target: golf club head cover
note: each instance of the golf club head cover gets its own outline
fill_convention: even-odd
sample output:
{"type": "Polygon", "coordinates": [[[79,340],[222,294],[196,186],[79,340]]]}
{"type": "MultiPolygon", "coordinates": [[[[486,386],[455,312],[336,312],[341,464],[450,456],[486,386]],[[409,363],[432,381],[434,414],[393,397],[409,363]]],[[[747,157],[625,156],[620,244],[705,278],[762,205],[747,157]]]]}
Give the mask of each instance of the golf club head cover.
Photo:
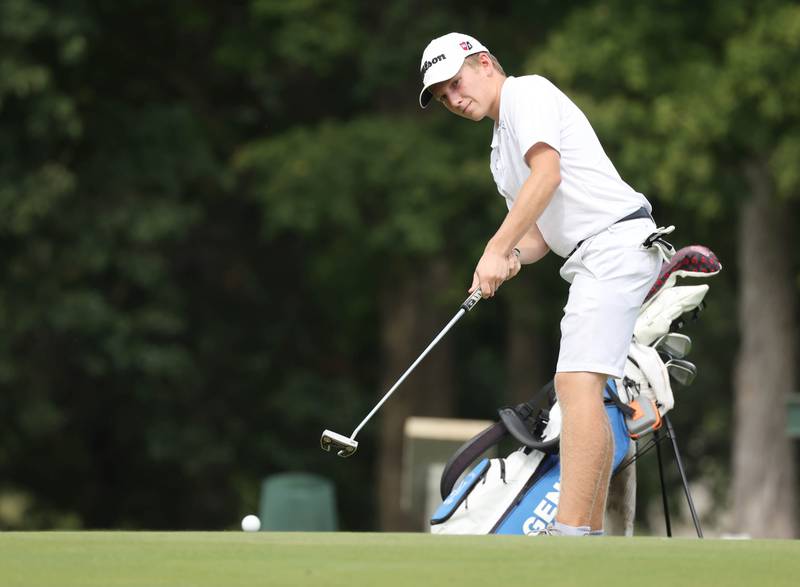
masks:
{"type": "Polygon", "coordinates": [[[686,313],[694,310],[699,307],[710,287],[706,284],[692,286],[682,285],[660,290],[651,300],[644,305],[637,318],[634,328],[634,339],[640,344],[649,345],[660,337],[669,332],[674,321],[686,313]]]}
{"type": "Polygon", "coordinates": [[[669,262],[664,264],[656,281],[645,298],[646,303],[662,289],[667,289],[675,284],[677,277],[706,277],[715,275],[723,268],[716,255],[708,248],[701,245],[691,245],[680,249],[673,255],[669,262]]]}

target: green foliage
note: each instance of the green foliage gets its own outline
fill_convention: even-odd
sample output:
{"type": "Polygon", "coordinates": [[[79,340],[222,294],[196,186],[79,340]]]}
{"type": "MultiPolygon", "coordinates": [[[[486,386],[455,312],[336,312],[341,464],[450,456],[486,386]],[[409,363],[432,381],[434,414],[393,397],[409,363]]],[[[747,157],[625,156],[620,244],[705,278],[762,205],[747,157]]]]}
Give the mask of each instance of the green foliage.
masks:
{"type": "Polygon", "coordinates": [[[317,127],[296,129],[285,135],[255,143],[238,154],[235,161],[236,168],[249,177],[250,188],[263,210],[263,225],[268,237],[287,232],[309,238],[322,234],[327,238],[348,240],[353,248],[363,248],[374,261],[382,257],[390,262],[403,258],[434,255],[443,251],[464,249],[467,234],[455,227],[470,208],[480,204],[491,187],[482,164],[467,156],[461,146],[436,135],[434,130],[407,118],[362,118],[350,123],[324,123],[317,127]],[[455,230],[445,232],[451,225],[455,230]]]}
{"type": "Polygon", "coordinates": [[[784,198],[796,198],[800,192],[800,177],[796,163],[800,148],[800,77],[794,64],[800,59],[800,7],[793,3],[772,2],[758,5],[750,17],[747,27],[743,27],[727,43],[724,77],[729,96],[736,96],[736,107],[732,114],[734,125],[731,134],[734,141],[753,158],[768,160],[773,176],[777,194],[784,198]]]}
{"type": "Polygon", "coordinates": [[[562,29],[552,35],[545,50],[534,54],[527,67],[551,76],[585,106],[598,131],[633,184],[659,200],[686,206],[707,218],[719,218],[747,193],[741,175],[745,159],[769,159],[781,196],[796,190],[796,165],[788,164],[796,150],[797,105],[800,82],[792,65],[798,60],[798,6],[788,2],[694,3],[691,7],[677,1],[631,4],[624,2],[599,3],[573,12],[562,29]]]}
{"type": "Polygon", "coordinates": [[[64,200],[74,190],[75,178],[67,162],[69,147],[81,135],[82,124],[74,99],[58,81],[59,68],[74,68],[82,55],[83,31],[79,19],[74,16],[63,18],[36,2],[28,0],[11,0],[0,5],[0,35],[4,48],[0,61],[0,118],[4,131],[0,136],[0,235],[26,235],[35,231],[37,224],[60,210],[64,200]]]}

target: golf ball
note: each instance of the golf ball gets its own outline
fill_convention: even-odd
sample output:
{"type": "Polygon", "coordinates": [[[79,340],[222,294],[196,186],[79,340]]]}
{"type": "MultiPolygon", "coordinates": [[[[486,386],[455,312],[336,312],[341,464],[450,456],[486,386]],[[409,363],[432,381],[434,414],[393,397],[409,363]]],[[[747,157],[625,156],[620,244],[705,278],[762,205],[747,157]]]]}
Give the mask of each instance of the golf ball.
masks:
{"type": "Polygon", "coordinates": [[[260,530],[261,523],[258,517],[251,514],[246,516],[242,519],[241,524],[242,530],[248,532],[255,532],[260,530]]]}

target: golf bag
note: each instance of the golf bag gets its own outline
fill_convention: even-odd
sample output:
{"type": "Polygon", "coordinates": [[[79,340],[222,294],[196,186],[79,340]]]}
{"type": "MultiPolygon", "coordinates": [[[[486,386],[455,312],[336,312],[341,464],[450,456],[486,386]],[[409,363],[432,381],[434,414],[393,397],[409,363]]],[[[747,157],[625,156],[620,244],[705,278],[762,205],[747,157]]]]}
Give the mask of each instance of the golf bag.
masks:
{"type": "MultiPolygon", "coordinates": [[[[446,466],[442,476],[441,491],[446,497],[431,519],[432,532],[458,534],[530,534],[542,529],[553,520],[558,506],[560,470],[560,461],[558,457],[558,433],[560,429],[560,411],[556,401],[554,388],[551,382],[541,390],[534,399],[514,408],[500,409],[501,421],[468,442],[456,452],[446,466]],[[508,433],[524,445],[505,458],[481,460],[454,489],[454,483],[469,462],[508,433]],[[546,403],[537,412],[534,408],[543,396],[546,403]],[[527,428],[533,419],[533,431],[527,428]]],[[[629,439],[625,419],[633,415],[633,410],[620,402],[614,380],[609,380],[605,390],[606,407],[615,442],[613,469],[621,464],[628,450],[629,439]]]]}
{"type": "MultiPolygon", "coordinates": [[[[553,521],[557,512],[560,492],[560,466],[558,444],[561,426],[560,410],[552,381],[530,401],[498,410],[500,420],[460,446],[446,465],[441,478],[440,490],[443,501],[430,520],[432,534],[533,534],[553,521]],[[520,447],[504,458],[484,459],[467,471],[482,454],[508,436],[520,443],[520,447]]],[[[721,265],[713,252],[703,246],[691,246],[674,253],[663,266],[659,277],[647,296],[637,319],[624,375],[621,379],[609,379],[604,390],[604,401],[614,438],[613,475],[619,473],[664,437],[659,431],[665,421],[698,535],[702,534],[689,491],[672,428],[667,415],[674,405],[670,373],[681,366],[662,342],[669,332],[682,328],[685,315],[696,315],[701,308],[709,285],[676,286],[677,277],[706,277],[720,272],[721,265]],[[652,433],[654,439],[646,450],[638,449],[638,440],[652,433]]],[[[623,498],[630,504],[635,504],[635,479],[625,487],[630,494],[623,498]]],[[[633,505],[624,520],[627,535],[632,533],[633,505]]],[[[667,533],[671,535],[667,502],[664,498],[667,533]]]]}

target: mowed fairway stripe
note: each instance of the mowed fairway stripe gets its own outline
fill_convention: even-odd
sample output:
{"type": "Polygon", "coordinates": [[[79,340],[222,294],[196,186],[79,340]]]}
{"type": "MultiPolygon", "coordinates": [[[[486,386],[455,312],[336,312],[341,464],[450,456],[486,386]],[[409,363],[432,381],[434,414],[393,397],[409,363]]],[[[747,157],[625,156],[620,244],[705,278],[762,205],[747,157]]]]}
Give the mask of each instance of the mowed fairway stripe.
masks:
{"type": "Polygon", "coordinates": [[[619,585],[670,585],[771,586],[800,584],[800,541],[737,541],[653,538],[593,538],[577,539],[550,537],[447,537],[416,534],[328,533],[155,532],[33,532],[29,533],[0,533],[0,584],[4,587],[31,586],[90,587],[186,585],[231,587],[323,585],[327,587],[362,585],[425,587],[431,585],[498,587],[532,585],[558,586],[619,585]]]}

